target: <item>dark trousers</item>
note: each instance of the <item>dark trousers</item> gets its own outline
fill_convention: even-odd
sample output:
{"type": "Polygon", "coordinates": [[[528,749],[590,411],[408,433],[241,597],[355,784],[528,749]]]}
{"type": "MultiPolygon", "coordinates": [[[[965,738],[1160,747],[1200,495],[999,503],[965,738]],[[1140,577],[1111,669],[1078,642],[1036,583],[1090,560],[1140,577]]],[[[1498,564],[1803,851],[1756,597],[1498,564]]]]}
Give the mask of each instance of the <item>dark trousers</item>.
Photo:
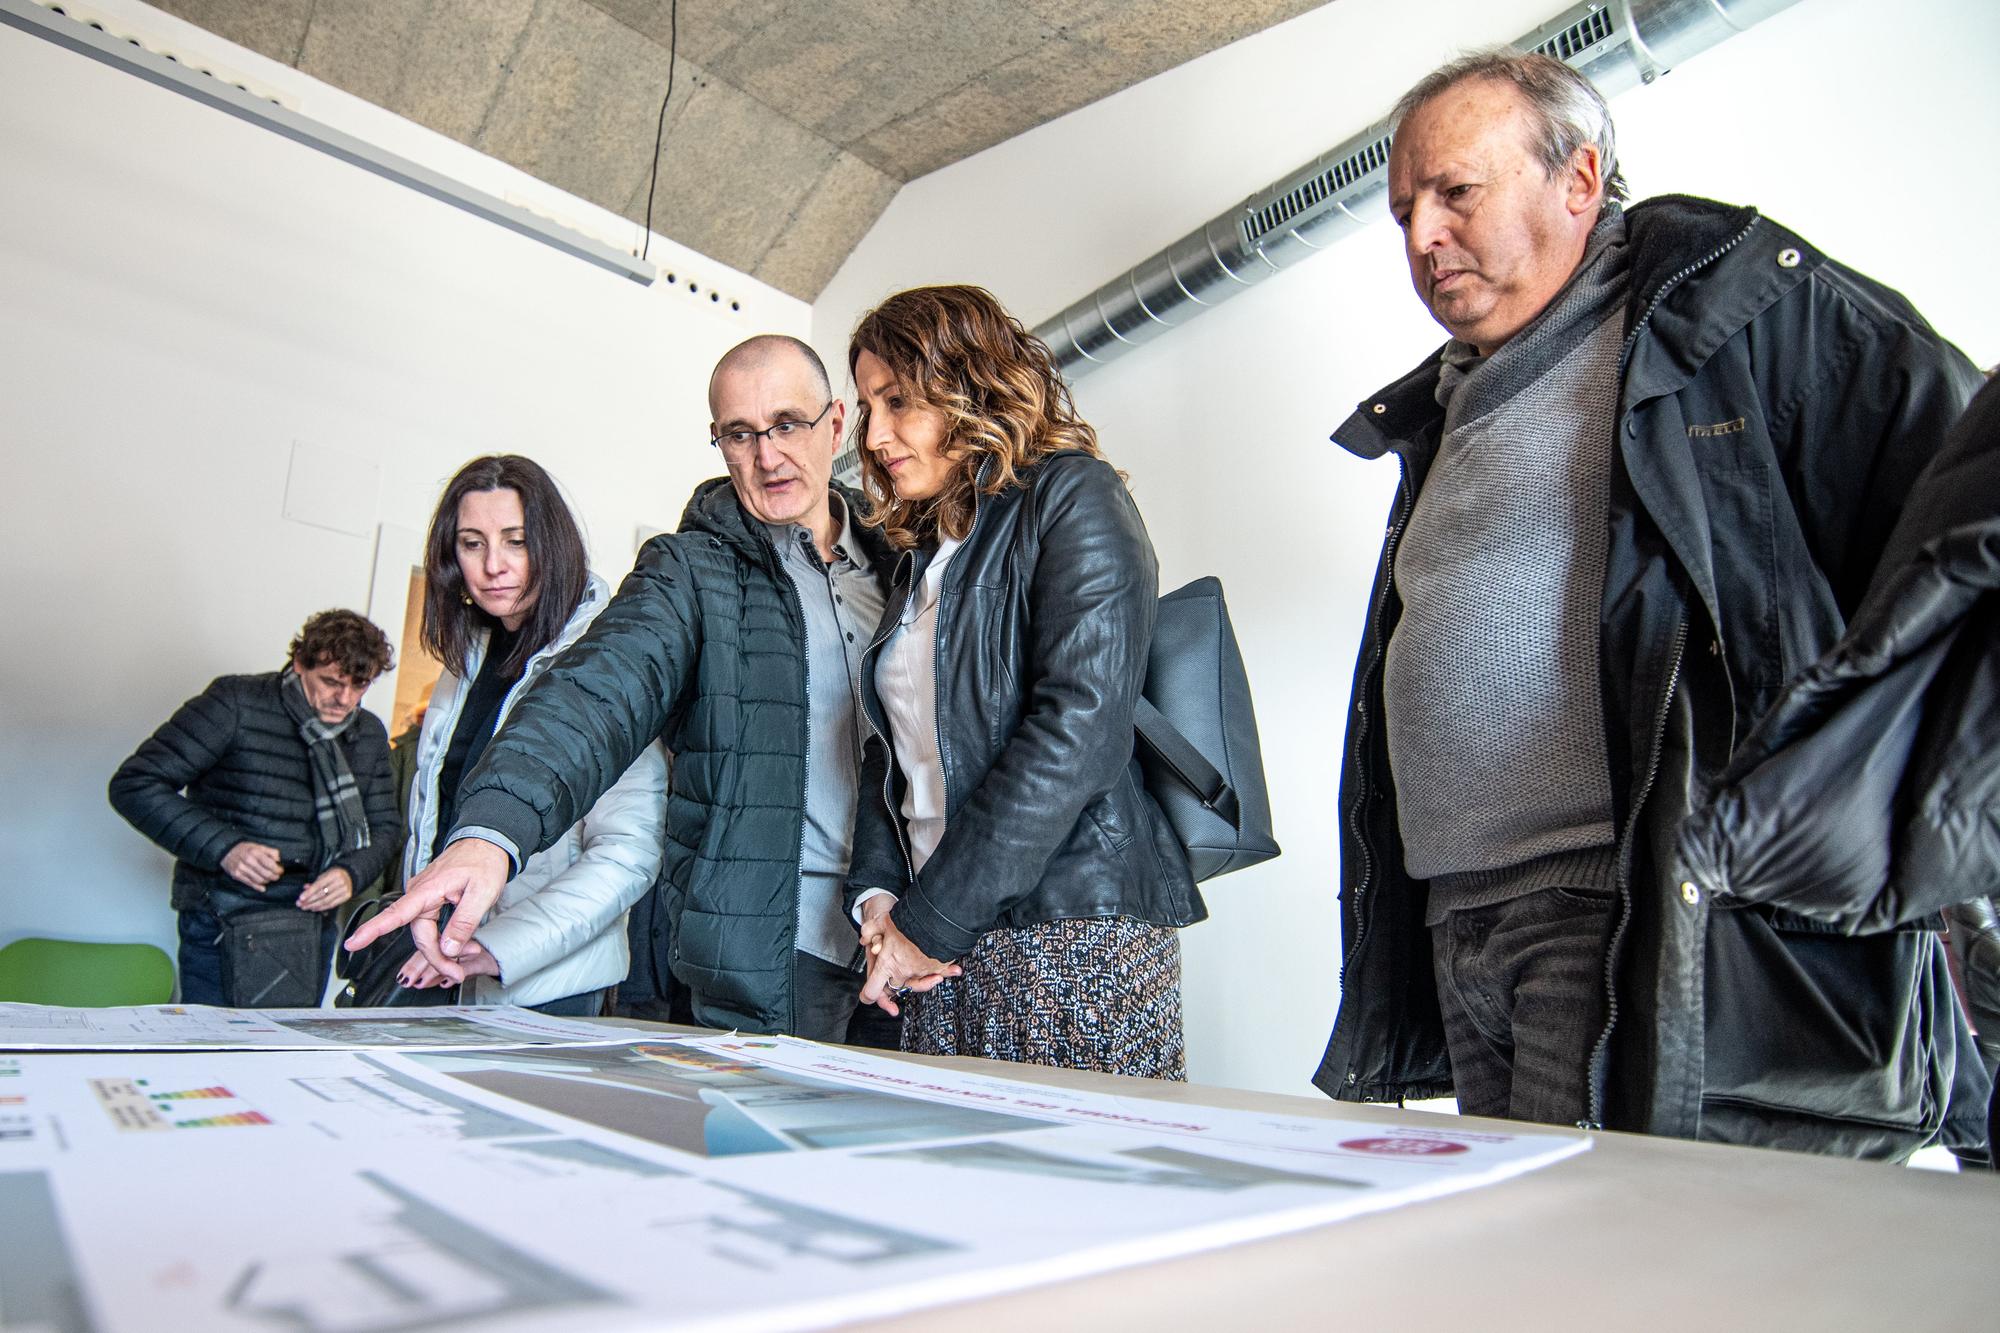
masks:
{"type": "Polygon", "coordinates": [[[1432,929],[1434,968],[1460,1114],[1574,1126],[1588,1118],[1588,1059],[1605,1021],[1605,968],[1614,894],[1552,887],[1484,907],[1454,911],[1432,929]]]}
{"type": "Polygon", "coordinates": [[[221,969],[221,923],[216,914],[204,908],[179,911],[177,924],[179,943],[178,949],[179,1001],[183,1004],[224,1005],[221,969]]]}
{"type": "Polygon", "coordinates": [[[889,1017],[879,1006],[859,1004],[859,993],[865,980],[865,973],[848,969],[801,951],[795,952],[793,980],[796,1021],[794,1035],[817,1041],[893,1050],[900,1049],[901,1019],[889,1017]]]}

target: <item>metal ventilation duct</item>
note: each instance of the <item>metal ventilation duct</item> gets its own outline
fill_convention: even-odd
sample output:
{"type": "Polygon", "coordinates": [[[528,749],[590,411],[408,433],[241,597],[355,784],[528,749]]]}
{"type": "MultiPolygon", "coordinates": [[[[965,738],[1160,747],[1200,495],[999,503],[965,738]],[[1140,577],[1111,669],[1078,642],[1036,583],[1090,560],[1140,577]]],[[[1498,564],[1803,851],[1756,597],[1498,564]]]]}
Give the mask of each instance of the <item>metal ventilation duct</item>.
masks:
{"type": "MultiPolygon", "coordinates": [[[[1385,215],[1386,172],[1391,128],[1384,120],[1223,213],[1035,329],[1050,346],[1059,365],[1073,380],[1385,215]]],[[[1616,0],[1575,6],[1511,45],[1556,56],[1587,75],[1607,98],[1653,80],[1687,58],[1797,2],[1790,0],[1616,0]]]]}

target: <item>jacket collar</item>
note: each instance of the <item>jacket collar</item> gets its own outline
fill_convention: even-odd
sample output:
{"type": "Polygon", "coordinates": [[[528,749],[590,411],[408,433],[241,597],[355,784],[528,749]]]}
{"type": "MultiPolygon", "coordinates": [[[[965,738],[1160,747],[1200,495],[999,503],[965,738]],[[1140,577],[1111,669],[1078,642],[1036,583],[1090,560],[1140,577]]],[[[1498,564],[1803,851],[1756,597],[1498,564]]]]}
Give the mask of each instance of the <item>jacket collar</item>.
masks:
{"type": "MultiPolygon", "coordinates": [[[[679,531],[703,533],[720,539],[747,557],[772,567],[777,559],[762,523],[752,517],[741,505],[730,479],[726,476],[703,481],[693,492],[682,514],[679,531]]],[[[878,530],[857,520],[866,509],[866,498],[860,491],[836,482],[830,488],[844,505],[851,521],[848,527],[872,569],[881,576],[894,564],[896,555],[878,530]]]]}
{"type": "Polygon", "coordinates": [[[1632,209],[1629,236],[1633,281],[1627,315],[1628,345],[1622,398],[1626,407],[1680,390],[1722,345],[1819,268],[1826,257],[1789,230],[1761,216],[1754,207],[1735,207],[1687,196],[1663,196],[1632,209]],[[1685,281],[1707,269],[1724,278],[1701,283],[1699,299],[1679,298],[1685,281]],[[1639,340],[1642,325],[1649,336],[1639,340]]]}
{"type": "MultiPolygon", "coordinates": [[[[1669,195],[1645,200],[1627,209],[1630,290],[1626,318],[1628,334],[1646,320],[1675,348],[1671,358],[1637,347],[1626,376],[1624,400],[1627,405],[1679,389],[1718,347],[1821,264],[1825,257],[1789,231],[1761,217],[1755,208],[1731,206],[1688,196],[1669,195]],[[1706,286],[1702,301],[1678,304],[1670,298],[1683,281],[1709,264],[1727,262],[1742,280],[1706,286]],[[1789,250],[1798,254],[1790,265],[1777,257],[1789,250]]],[[[1444,413],[1434,398],[1442,347],[1361,404],[1330,438],[1359,457],[1372,459],[1397,450],[1419,465],[1426,462],[1444,413]]]]}
{"type": "Polygon", "coordinates": [[[1364,401],[1330,437],[1334,443],[1365,459],[1377,459],[1392,451],[1405,450],[1416,442],[1427,441],[1434,448],[1436,426],[1442,423],[1444,410],[1436,401],[1435,390],[1440,370],[1440,350],[1428,356],[1414,368],[1364,401]]]}
{"type": "MultiPolygon", "coordinates": [[[[598,613],[610,601],[610,590],[606,581],[592,571],[586,571],[586,585],[582,597],[555,638],[538,650],[524,663],[520,679],[510,687],[497,715],[496,724],[504,720],[513,703],[522,694],[522,688],[540,674],[554,658],[578,640],[598,613]]],[[[461,679],[469,683],[479,673],[491,640],[491,630],[481,628],[472,635],[461,679]]],[[[454,718],[458,701],[454,699],[454,718]]]]}

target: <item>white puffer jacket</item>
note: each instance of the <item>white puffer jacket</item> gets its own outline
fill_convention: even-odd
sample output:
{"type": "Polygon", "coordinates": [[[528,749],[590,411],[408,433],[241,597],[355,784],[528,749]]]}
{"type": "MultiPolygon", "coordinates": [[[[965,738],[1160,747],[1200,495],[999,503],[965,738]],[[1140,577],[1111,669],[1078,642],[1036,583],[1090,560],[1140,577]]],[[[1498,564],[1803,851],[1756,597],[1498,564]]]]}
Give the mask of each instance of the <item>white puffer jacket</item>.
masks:
{"type": "MultiPolygon", "coordinates": [[[[536,1005],[619,983],[629,971],[626,913],[654,882],[662,857],[667,760],[655,742],[556,844],[529,857],[474,937],[501,965],[502,978],[473,977],[468,1003],[536,1005]]],[[[461,675],[446,670],[434,689],[418,742],[416,774],[411,784],[404,866],[406,880],[422,870],[436,853],[439,773],[462,709],[466,682],[476,677],[487,647],[484,634],[477,638],[461,675]]],[[[558,654],[574,642],[610,599],[605,581],[591,573],[583,598],[557,638],[532,656],[499,708],[496,731],[520,696],[558,654]]]]}

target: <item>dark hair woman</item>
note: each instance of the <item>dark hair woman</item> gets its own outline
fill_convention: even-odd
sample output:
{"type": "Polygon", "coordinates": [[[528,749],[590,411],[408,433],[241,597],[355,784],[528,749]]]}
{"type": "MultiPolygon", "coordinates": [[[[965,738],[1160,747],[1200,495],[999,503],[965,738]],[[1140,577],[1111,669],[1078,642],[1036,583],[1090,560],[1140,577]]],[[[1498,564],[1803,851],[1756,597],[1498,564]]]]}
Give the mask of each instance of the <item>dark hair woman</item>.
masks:
{"type": "Polygon", "coordinates": [[[1094,430],[1080,419],[1046,349],[981,288],[958,286],[904,291],[862,317],[848,352],[859,405],[854,433],[873,507],[867,518],[907,553],[862,671],[875,732],[866,754],[850,884],[871,963],[862,998],[905,1013],[904,1048],[1170,1078],[1185,1077],[1177,928],[1206,916],[1185,859],[1134,762],[1134,709],[1145,673],[1158,594],[1155,554],[1121,476],[1099,456],[1094,430]]]}
{"type": "MultiPolygon", "coordinates": [[[[451,478],[434,513],[427,542],[423,630],[424,645],[446,665],[423,719],[409,801],[405,880],[419,873],[440,849],[437,838],[452,829],[459,787],[515,701],[556,656],[577,639],[610,599],[606,584],[587,570],[582,536],[552,477],[534,461],[514,454],[476,458],[451,478]]],[[[521,1004],[554,1013],[599,1013],[604,992],[624,979],[629,966],[625,913],[654,881],[662,851],[665,759],[654,744],[561,840],[522,865],[458,962],[467,972],[468,1002],[521,1004]]],[[[448,984],[417,952],[401,968],[402,983],[416,988],[448,984]]]]}

